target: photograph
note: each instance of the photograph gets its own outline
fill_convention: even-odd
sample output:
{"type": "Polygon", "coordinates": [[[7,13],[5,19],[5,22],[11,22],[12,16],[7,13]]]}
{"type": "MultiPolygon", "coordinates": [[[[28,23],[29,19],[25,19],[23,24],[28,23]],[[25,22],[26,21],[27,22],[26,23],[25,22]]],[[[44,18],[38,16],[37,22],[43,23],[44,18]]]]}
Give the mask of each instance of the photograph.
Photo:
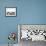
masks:
{"type": "MultiPolygon", "coordinates": [[[[18,27],[18,41],[20,44],[20,46],[26,46],[26,45],[30,46],[35,43],[37,44],[43,42],[46,42],[46,25],[38,24],[19,24],[18,27]]],[[[41,44],[39,44],[39,45],[40,45],[41,44]]]]}
{"type": "Polygon", "coordinates": [[[16,8],[12,7],[10,7],[8,8],[7,6],[6,11],[6,16],[16,16],[16,8]]]}

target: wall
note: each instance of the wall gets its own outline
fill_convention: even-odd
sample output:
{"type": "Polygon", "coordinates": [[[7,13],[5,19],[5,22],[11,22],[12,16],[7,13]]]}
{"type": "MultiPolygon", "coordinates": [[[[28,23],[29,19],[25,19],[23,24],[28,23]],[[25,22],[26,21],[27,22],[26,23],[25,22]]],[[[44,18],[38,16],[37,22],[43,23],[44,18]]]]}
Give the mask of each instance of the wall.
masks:
{"type": "MultiPolygon", "coordinates": [[[[17,27],[18,24],[46,24],[46,0],[8,0],[10,1],[6,0],[0,0],[0,44],[7,44],[8,42],[7,35],[8,37],[9,32],[16,32],[17,33],[18,32],[17,27]],[[5,14],[5,7],[17,7],[17,16],[15,17],[6,17],[5,14]]],[[[16,42],[17,44],[17,39],[16,42]]]]}

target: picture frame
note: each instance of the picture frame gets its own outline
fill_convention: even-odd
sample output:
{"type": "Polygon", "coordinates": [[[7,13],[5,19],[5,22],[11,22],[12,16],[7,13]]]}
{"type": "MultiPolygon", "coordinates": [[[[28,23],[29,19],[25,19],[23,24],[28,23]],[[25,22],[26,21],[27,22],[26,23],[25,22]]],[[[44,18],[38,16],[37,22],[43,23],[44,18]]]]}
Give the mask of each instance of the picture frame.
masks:
{"type": "Polygon", "coordinates": [[[12,17],[17,16],[16,11],[16,7],[6,7],[5,10],[5,16],[9,16],[7,17],[12,16],[14,16],[12,17]]]}
{"type": "MultiPolygon", "coordinates": [[[[31,40],[31,41],[46,41],[46,24],[18,24],[18,41],[20,43],[22,40],[31,40]],[[26,34],[28,36],[27,39],[25,39],[24,37],[21,39],[22,36],[22,33],[21,33],[23,29],[24,31],[27,31],[28,30],[28,35],[26,34]],[[38,36],[38,35],[40,35],[38,36]],[[32,33],[33,32],[33,33],[32,33]],[[35,35],[35,36],[34,36],[35,35]],[[33,36],[33,37],[32,36],[33,36]],[[32,38],[31,37],[32,37],[32,38]]],[[[24,32],[23,33],[24,34],[24,32]]],[[[24,35],[23,35],[24,36],[24,35]]]]}

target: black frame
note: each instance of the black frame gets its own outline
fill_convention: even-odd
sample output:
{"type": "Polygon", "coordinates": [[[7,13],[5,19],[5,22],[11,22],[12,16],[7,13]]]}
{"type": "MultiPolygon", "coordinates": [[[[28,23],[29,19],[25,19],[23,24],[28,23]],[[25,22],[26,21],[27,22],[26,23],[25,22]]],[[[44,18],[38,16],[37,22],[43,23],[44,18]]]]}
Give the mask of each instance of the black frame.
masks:
{"type": "Polygon", "coordinates": [[[5,16],[8,17],[16,17],[17,15],[17,7],[5,7],[5,16]],[[6,8],[16,8],[16,15],[14,16],[6,16],[6,8]]]}

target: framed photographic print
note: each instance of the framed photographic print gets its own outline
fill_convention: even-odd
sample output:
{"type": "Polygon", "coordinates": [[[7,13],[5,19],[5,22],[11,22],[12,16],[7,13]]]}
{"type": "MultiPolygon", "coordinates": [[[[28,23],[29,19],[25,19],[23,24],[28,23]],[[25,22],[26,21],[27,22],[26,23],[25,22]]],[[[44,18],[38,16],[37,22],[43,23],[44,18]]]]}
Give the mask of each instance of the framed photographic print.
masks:
{"type": "Polygon", "coordinates": [[[6,14],[5,12],[6,16],[16,16],[16,7],[6,7],[5,11],[6,9],[6,14]]]}
{"type": "Polygon", "coordinates": [[[18,27],[18,42],[22,42],[20,41],[25,40],[38,41],[46,41],[46,24],[19,24],[18,27]]]}

